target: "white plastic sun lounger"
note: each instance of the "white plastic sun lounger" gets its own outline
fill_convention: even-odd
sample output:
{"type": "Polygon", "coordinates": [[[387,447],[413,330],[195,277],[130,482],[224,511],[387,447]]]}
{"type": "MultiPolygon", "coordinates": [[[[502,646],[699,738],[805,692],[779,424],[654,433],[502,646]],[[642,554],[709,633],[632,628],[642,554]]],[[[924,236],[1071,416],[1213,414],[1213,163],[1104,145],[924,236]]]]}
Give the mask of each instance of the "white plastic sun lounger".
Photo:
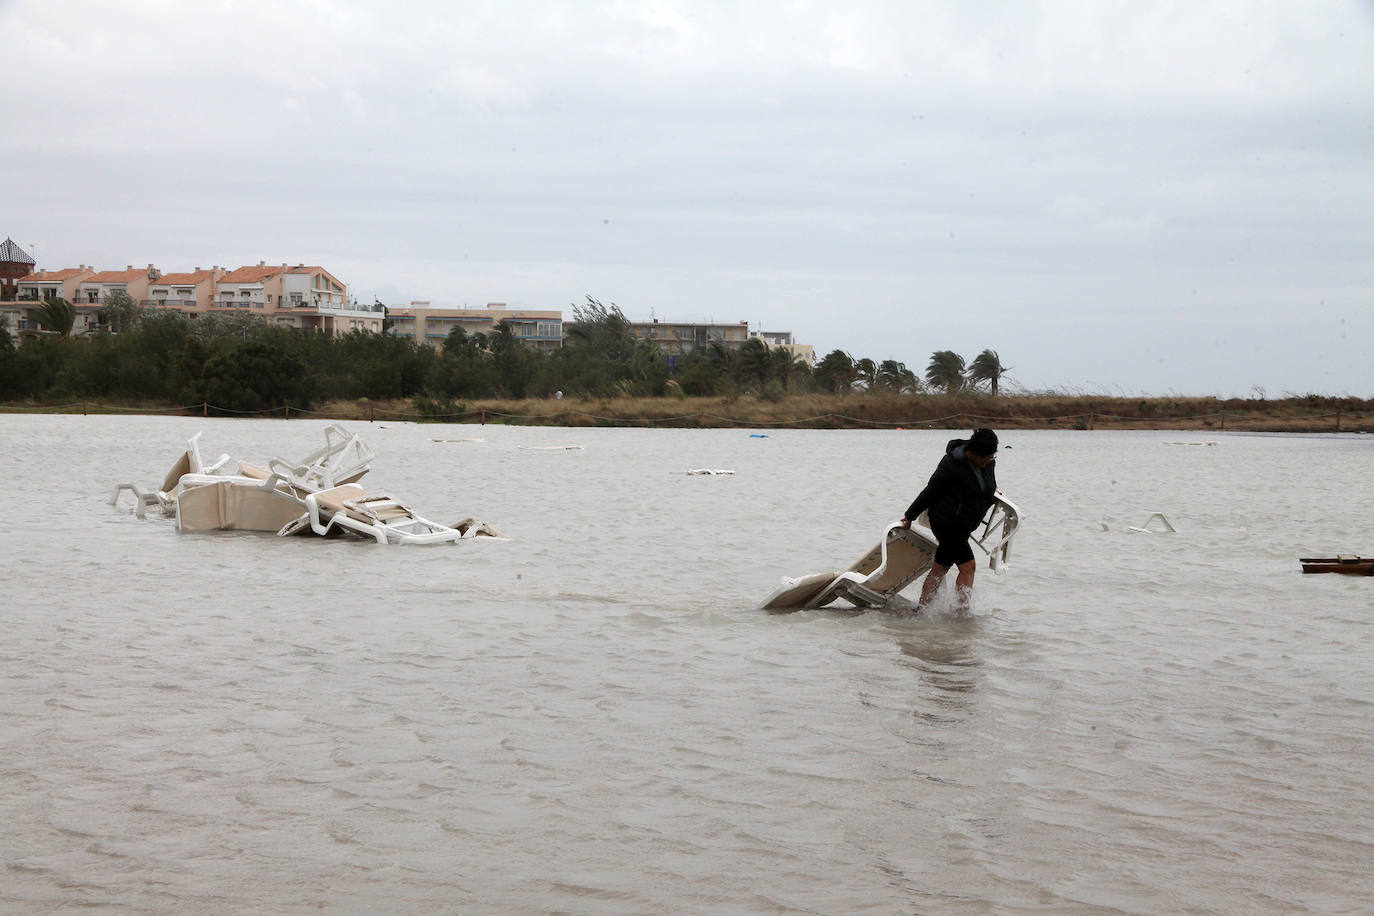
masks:
{"type": "Polygon", "coordinates": [[[273,458],[268,463],[271,474],[294,485],[312,490],[324,490],[348,483],[355,483],[369,470],[376,453],[356,435],[335,423],[325,428],[326,445],[299,462],[290,462],[280,458],[273,458]]]}
{"type": "Polygon", "coordinates": [[[147,507],[156,506],[168,517],[176,514],[176,502],[181,480],[188,474],[216,473],[229,459],[227,455],[221,456],[214,465],[207,469],[203,467],[198,444],[201,433],[189,438],[187,450],[181,454],[165,476],[159,490],[146,491],[132,483],[119,484],[114,489],[109,501],[110,505],[116,505],[121,493],[127,489],[135,496],[135,513],[138,518],[144,518],[147,507]]]}
{"type": "MultiPolygon", "coordinates": [[[[357,484],[347,484],[304,496],[309,527],[316,534],[323,536],[348,532],[375,539],[379,544],[400,543],[421,544],[446,543],[478,537],[502,537],[493,528],[467,518],[457,526],[448,526],[421,517],[406,504],[390,496],[370,493],[357,484]]],[[[291,534],[301,530],[304,525],[293,525],[291,530],[282,529],[282,534],[291,534]]]]}
{"type": "Polygon", "coordinates": [[[185,475],[174,503],[177,528],[183,532],[236,531],[279,532],[282,528],[305,514],[304,501],[287,489],[264,487],[261,479],[249,476],[185,475]]]}
{"type": "Polygon", "coordinates": [[[325,429],[325,446],[297,463],[273,458],[265,468],[223,455],[207,466],[201,458],[197,433],[164,479],[161,490],[147,492],[132,484],[117,485],[109,502],[114,505],[125,488],[135,495],[135,514],[142,519],[149,505],[176,519],[178,530],[185,532],[226,531],[262,531],[284,535],[307,533],[334,535],[348,533],[376,539],[382,543],[441,543],[480,537],[501,538],[499,531],[470,517],[454,525],[443,525],[419,516],[408,505],[392,497],[368,493],[355,483],[369,470],[374,454],[357,436],[334,424],[325,429]]]}
{"type": "MultiPolygon", "coordinates": [[[[854,607],[869,608],[886,606],[903,590],[930,569],[938,543],[927,526],[924,514],[907,529],[895,521],[886,526],[877,545],[844,571],[819,573],[797,578],[784,577],[779,585],[761,604],[761,609],[792,610],[820,608],[842,598],[854,607]]],[[[971,536],[972,544],[988,556],[992,570],[999,571],[1006,567],[1010,543],[1019,528],[1020,514],[1015,505],[999,494],[989,514],[971,536]]]]}
{"type": "Polygon", "coordinates": [[[938,545],[932,534],[919,526],[904,528],[894,521],[885,528],[877,544],[846,570],[812,575],[794,579],[784,577],[781,584],[760,606],[764,609],[806,609],[823,607],[841,598],[856,607],[881,607],[928,569],[938,545]]]}

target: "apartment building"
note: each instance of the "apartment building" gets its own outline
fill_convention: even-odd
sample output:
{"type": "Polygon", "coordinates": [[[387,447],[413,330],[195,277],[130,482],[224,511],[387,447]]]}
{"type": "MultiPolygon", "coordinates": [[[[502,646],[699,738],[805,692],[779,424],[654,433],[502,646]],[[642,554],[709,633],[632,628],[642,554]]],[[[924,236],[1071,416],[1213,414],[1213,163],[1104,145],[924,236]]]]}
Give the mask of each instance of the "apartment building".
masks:
{"type": "Polygon", "coordinates": [[[245,266],[224,273],[214,282],[215,294],[210,307],[212,312],[221,313],[258,315],[277,324],[298,329],[330,334],[341,334],[356,330],[381,332],[386,313],[381,306],[362,306],[348,302],[347,287],[323,267],[300,264],[292,266],[286,264],[269,266],[260,261],[257,266],[245,266]]]}
{"type": "MultiPolygon", "coordinates": [[[[16,299],[11,302],[5,302],[0,310],[6,320],[10,331],[36,330],[38,326],[28,318],[28,310],[48,298],[60,298],[75,304],[81,282],[97,273],[93,268],[83,265],[73,268],[54,271],[41,270],[30,273],[16,280],[16,299]]],[[[73,332],[86,330],[86,321],[91,316],[87,315],[75,323],[73,332]]]]}
{"type": "Polygon", "coordinates": [[[103,311],[111,295],[117,292],[127,294],[135,303],[147,299],[149,284],[162,275],[152,264],[143,269],[136,269],[130,266],[121,271],[97,271],[77,282],[75,298],[67,300],[75,307],[76,315],[73,334],[88,333],[105,327],[103,311]]]}
{"type": "Polygon", "coordinates": [[[37,303],[47,298],[61,298],[71,302],[76,299],[79,285],[82,281],[96,273],[94,269],[85,265],[79,267],[53,271],[39,270],[20,278],[17,282],[17,300],[29,303],[37,303]]]}
{"type": "Polygon", "coordinates": [[[738,350],[749,337],[747,322],[730,323],[700,322],[685,322],[654,319],[648,322],[631,322],[631,332],[636,338],[652,341],[669,356],[685,355],[695,349],[708,349],[712,343],[719,343],[729,350],[738,350]]]}
{"type": "Polygon", "coordinates": [[[811,368],[815,368],[815,355],[813,346],[796,343],[792,331],[753,331],[749,333],[749,338],[757,338],[770,348],[783,347],[796,359],[803,359],[811,368]]]}
{"type": "Polygon", "coordinates": [[[428,301],[412,301],[408,308],[388,308],[387,315],[396,336],[423,341],[438,348],[455,327],[462,328],[468,336],[492,333],[501,321],[506,321],[511,327],[515,337],[524,344],[540,351],[549,352],[562,345],[562,312],[557,310],[508,309],[505,303],[489,303],[485,308],[475,309],[434,308],[428,301]]]}
{"type": "Polygon", "coordinates": [[[205,313],[212,309],[217,285],[225,270],[217,266],[207,270],[198,266],[189,272],[165,274],[149,285],[148,298],[141,303],[148,308],[169,310],[191,314],[205,313]]]}
{"type": "Polygon", "coordinates": [[[358,329],[381,333],[385,317],[384,307],[350,304],[346,285],[321,266],[287,265],[259,265],[228,270],[216,267],[163,275],[153,264],[142,270],[129,267],[122,271],[97,271],[88,266],[55,271],[37,270],[16,280],[16,302],[0,308],[14,330],[26,328],[26,309],[48,297],[65,298],[78,312],[73,334],[85,333],[101,328],[102,311],[111,294],[122,291],[147,308],[177,311],[192,316],[210,313],[249,314],[296,329],[337,335],[358,329]]]}

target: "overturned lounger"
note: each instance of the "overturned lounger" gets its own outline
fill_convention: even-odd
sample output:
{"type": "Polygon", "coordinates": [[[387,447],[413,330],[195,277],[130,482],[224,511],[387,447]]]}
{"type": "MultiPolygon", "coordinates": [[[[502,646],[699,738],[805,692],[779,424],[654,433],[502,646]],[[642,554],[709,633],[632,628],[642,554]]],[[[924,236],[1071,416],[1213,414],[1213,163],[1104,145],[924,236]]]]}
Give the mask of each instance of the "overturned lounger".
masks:
{"type": "MultiPolygon", "coordinates": [[[[467,519],[465,528],[447,526],[418,516],[408,505],[390,496],[370,493],[357,484],[344,485],[306,495],[305,501],[310,528],[318,535],[327,536],[339,529],[375,539],[380,543],[443,543],[481,536],[501,537],[489,526],[467,519]]],[[[284,529],[283,534],[293,533],[284,529]]]]}
{"type": "Polygon", "coordinates": [[[822,573],[795,579],[787,579],[760,605],[764,609],[804,609],[824,607],[840,598],[857,607],[882,607],[930,568],[938,544],[932,534],[918,526],[903,528],[894,522],[885,529],[879,543],[846,570],[836,573],[822,573]]]}

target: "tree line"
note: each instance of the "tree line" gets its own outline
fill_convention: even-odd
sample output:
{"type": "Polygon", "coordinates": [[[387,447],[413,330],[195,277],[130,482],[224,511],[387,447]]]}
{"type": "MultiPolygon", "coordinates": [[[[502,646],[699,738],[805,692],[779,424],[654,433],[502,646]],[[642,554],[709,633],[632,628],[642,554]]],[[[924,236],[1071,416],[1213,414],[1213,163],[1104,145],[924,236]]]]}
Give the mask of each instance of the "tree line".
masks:
{"type": "Polygon", "coordinates": [[[898,360],[857,359],[837,348],[813,367],[783,347],[771,347],[755,337],[732,349],[720,341],[671,357],[652,342],[637,338],[620,308],[592,299],[572,307],[573,319],[565,328],[565,345],[546,354],[523,344],[508,321],[499,322],[491,332],[472,335],[456,327],[437,349],[422,341],[359,330],[336,336],[300,332],[250,316],[210,314],[192,318],[173,312],[144,309],[116,293],[102,315],[105,331],[72,337],[75,311],[64,299],[48,299],[28,314],[43,330],[23,333],[22,341],[0,326],[0,401],[35,400],[53,403],[93,398],[211,405],[229,411],[248,412],[329,401],[413,399],[424,410],[439,413],[456,399],[516,399],[564,395],[601,398],[753,395],[776,400],[793,393],[952,392],[984,386],[995,395],[1006,372],[995,350],[985,350],[970,363],[949,350],[934,352],[922,377],[898,360]]]}

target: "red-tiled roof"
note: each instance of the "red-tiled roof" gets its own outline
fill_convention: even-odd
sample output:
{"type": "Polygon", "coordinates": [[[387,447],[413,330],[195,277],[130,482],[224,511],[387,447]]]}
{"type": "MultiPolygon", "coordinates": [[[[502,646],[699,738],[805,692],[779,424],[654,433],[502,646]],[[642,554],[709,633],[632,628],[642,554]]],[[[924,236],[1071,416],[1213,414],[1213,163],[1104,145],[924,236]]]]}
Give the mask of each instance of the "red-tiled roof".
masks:
{"type": "Polygon", "coordinates": [[[39,282],[62,281],[80,276],[90,272],[84,268],[70,268],[61,270],[47,271],[40,273],[30,273],[16,282],[39,282]]]}
{"type": "Polygon", "coordinates": [[[283,269],[279,266],[249,266],[241,267],[226,273],[221,277],[221,282],[227,282],[231,283],[258,282],[281,273],[283,269]]]}
{"type": "Polygon", "coordinates": [[[191,272],[165,274],[157,280],[152,282],[156,285],[195,285],[213,277],[215,271],[207,270],[191,272]]]}
{"type": "Polygon", "coordinates": [[[109,283],[128,282],[141,279],[146,279],[149,271],[145,268],[137,269],[110,271],[100,271],[86,278],[81,282],[92,283],[109,283]]]}

